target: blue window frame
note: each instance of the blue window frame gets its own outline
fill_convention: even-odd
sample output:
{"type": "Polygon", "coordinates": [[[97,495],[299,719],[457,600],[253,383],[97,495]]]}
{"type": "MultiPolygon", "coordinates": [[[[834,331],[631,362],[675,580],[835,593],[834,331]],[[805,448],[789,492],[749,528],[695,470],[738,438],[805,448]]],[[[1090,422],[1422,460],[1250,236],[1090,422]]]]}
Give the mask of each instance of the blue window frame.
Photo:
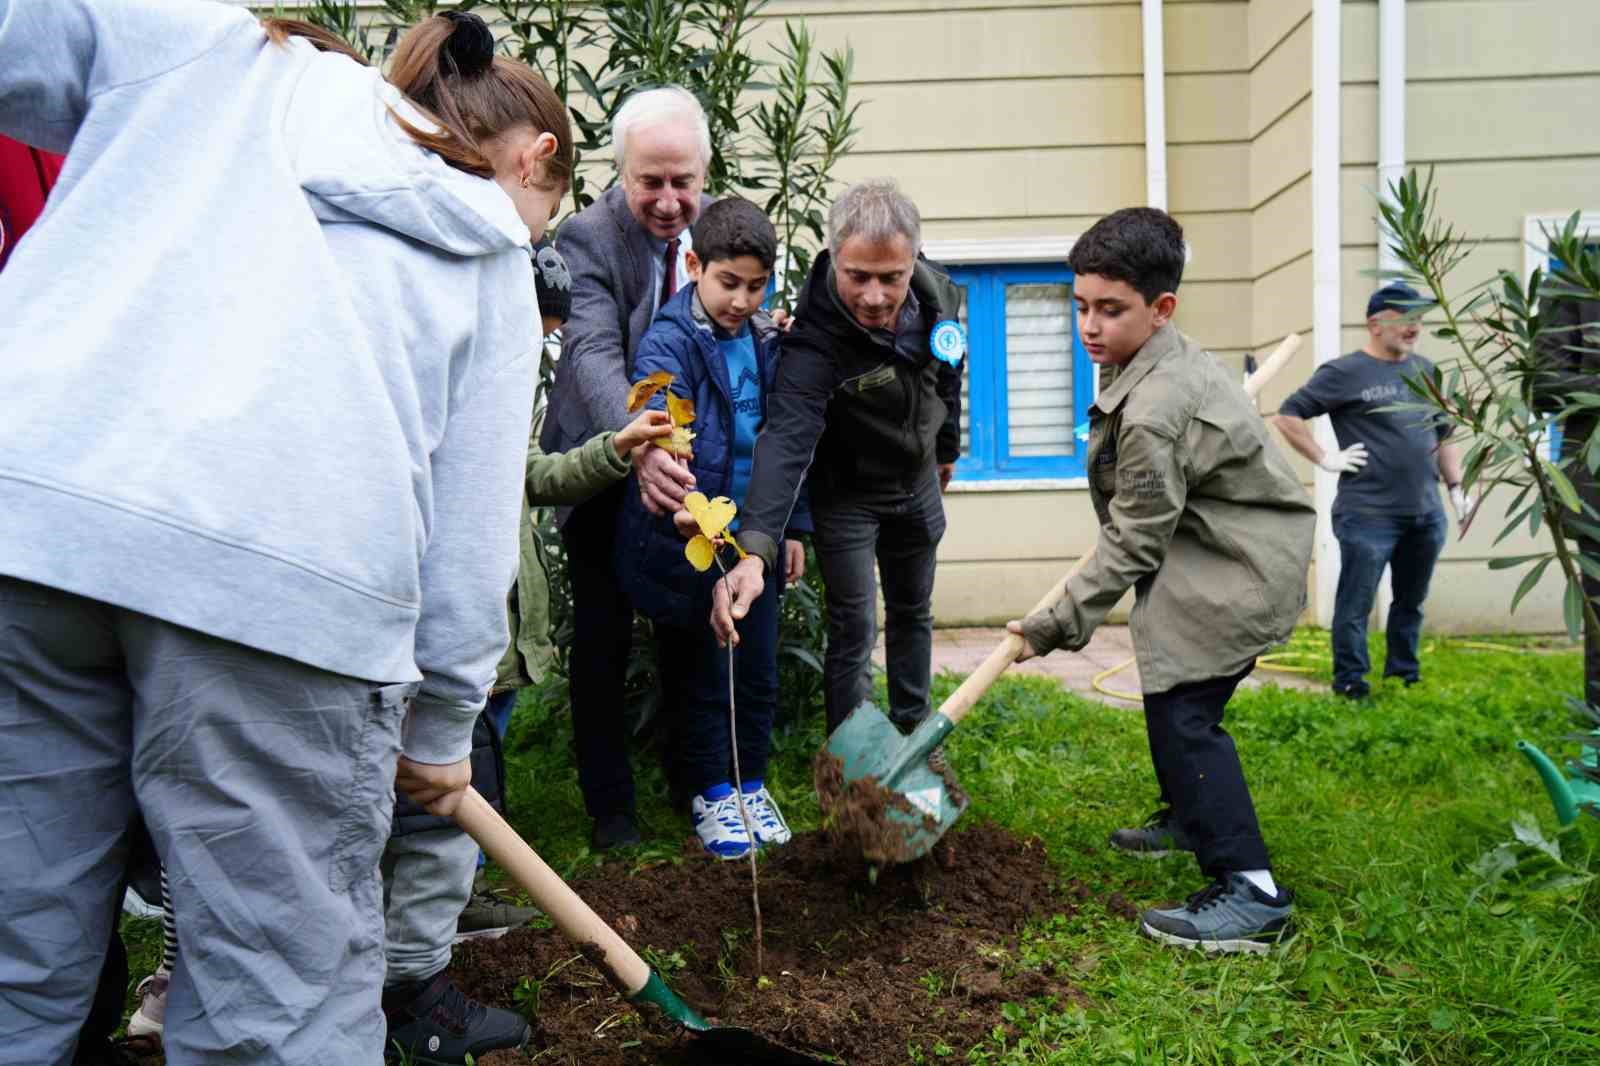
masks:
{"type": "Polygon", "coordinates": [[[964,316],[968,334],[968,394],[962,418],[968,437],[954,476],[959,480],[1055,479],[1084,477],[1086,469],[1085,443],[1077,439],[1075,428],[1087,418],[1087,409],[1094,397],[1094,368],[1078,336],[1071,296],[1072,272],[1062,263],[965,265],[950,267],[951,279],[965,290],[964,316]],[[1028,334],[1025,300],[1038,305],[1040,294],[1052,310],[1064,295],[1064,327],[1052,312],[1043,334],[1028,334]],[[1059,350],[1064,341],[1070,350],[1059,350]]]}

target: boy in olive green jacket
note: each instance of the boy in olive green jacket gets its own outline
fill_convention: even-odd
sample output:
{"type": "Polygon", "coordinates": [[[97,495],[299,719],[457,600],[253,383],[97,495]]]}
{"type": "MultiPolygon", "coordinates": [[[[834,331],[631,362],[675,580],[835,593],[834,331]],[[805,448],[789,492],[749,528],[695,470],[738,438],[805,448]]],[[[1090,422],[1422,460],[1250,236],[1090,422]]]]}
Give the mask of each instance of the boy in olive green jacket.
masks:
{"type": "Polygon", "coordinates": [[[1090,410],[1089,483],[1100,527],[1096,550],[1057,605],[1007,626],[1027,639],[1022,659],[1060,647],[1078,651],[1129,587],[1137,595],[1130,622],[1141,677],[1148,734],[1163,806],[1145,827],[1113,832],[1111,845],[1141,857],[1160,857],[1173,849],[1192,850],[1212,883],[1179,908],[1147,910],[1140,919],[1143,933],[1162,942],[1214,952],[1264,952],[1289,933],[1291,894],[1277,887],[1236,750],[1221,724],[1226,704],[1262,652],[1288,638],[1303,608],[1315,518],[1313,506],[1243,390],[1210,354],[1170,325],[1185,259],[1182,229],[1156,208],[1135,208],[1114,212],[1091,227],[1070,253],[1079,335],[1101,373],[1099,393],[1090,410]]]}

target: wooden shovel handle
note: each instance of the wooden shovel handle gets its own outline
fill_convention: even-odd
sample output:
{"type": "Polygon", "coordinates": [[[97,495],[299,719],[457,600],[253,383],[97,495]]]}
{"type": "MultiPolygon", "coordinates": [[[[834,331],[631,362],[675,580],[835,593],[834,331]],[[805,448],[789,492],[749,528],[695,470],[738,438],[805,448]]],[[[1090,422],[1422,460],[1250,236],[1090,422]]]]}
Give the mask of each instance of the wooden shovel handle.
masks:
{"type": "MultiPolygon", "coordinates": [[[[995,649],[940,706],[939,712],[951,720],[952,724],[959,723],[972,709],[998,677],[1014,662],[1025,646],[1025,638],[1008,632],[995,649]]],[[[1064,596],[1068,582],[1085,567],[1093,555],[1093,548],[1085,552],[1064,576],[1054,584],[1029,613],[1035,613],[1053,606],[1064,596]]]]}
{"type": "Polygon", "coordinates": [[[564,936],[585,950],[585,954],[605,968],[625,994],[631,996],[643,989],[651,974],[648,966],[540,857],[474,788],[469,787],[455,812],[456,823],[481,846],[486,854],[508,872],[538,907],[546,913],[564,936]],[[592,944],[598,951],[586,950],[592,944]]]}
{"type": "MultiPolygon", "coordinates": [[[[958,723],[967,715],[995,681],[1016,659],[1023,649],[1025,641],[1022,636],[1008,633],[996,648],[984,661],[944,702],[938,710],[954,724],[958,723]]],[[[1294,355],[1301,345],[1300,335],[1290,333],[1274,350],[1245,383],[1244,390],[1253,400],[1261,390],[1294,355]]],[[[1029,613],[1035,613],[1053,606],[1064,596],[1067,584],[1093,557],[1092,547],[1074,565],[1044,596],[1029,613]]]]}

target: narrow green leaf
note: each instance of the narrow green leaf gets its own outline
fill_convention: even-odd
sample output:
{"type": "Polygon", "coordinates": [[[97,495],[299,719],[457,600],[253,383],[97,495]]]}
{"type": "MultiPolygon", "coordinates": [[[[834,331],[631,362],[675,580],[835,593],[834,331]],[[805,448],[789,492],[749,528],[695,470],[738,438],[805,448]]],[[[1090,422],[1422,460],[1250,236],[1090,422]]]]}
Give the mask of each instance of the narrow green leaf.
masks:
{"type": "Polygon", "coordinates": [[[1537,584],[1552,560],[1555,556],[1548,556],[1539,562],[1525,575],[1513,596],[1510,607],[1510,613],[1514,614],[1521,601],[1537,584]]]}

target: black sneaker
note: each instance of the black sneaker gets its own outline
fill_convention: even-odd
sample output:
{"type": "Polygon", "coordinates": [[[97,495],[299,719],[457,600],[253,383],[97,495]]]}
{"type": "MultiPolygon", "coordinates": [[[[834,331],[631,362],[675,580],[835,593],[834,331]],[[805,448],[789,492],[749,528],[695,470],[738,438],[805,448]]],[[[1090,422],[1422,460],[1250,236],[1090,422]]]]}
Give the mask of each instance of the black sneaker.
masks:
{"type": "Polygon", "coordinates": [[[1169,909],[1150,909],[1141,914],[1141,930],[1146,936],[1166,944],[1213,953],[1243,953],[1266,954],[1275,945],[1293,935],[1290,919],[1293,911],[1291,893],[1281,887],[1276,896],[1269,896],[1241,874],[1231,873],[1190,897],[1183,906],[1169,909]]]}
{"type": "Polygon", "coordinates": [[[631,813],[622,812],[596,818],[591,837],[592,850],[601,852],[620,847],[639,845],[642,841],[635,818],[631,813]]]}
{"type": "Polygon", "coordinates": [[[1183,833],[1170,809],[1161,809],[1152,814],[1143,826],[1136,828],[1121,828],[1112,832],[1108,839],[1110,845],[1129,856],[1147,859],[1157,859],[1166,857],[1174,851],[1192,851],[1193,847],[1183,833]]]}
{"type": "Polygon", "coordinates": [[[1343,686],[1333,686],[1334,694],[1348,700],[1355,701],[1364,700],[1370,698],[1370,689],[1365,683],[1343,686]]]}
{"type": "Polygon", "coordinates": [[[469,1055],[475,1059],[493,1050],[523,1048],[530,1036],[530,1027],[521,1016],[511,1011],[489,1007],[466,996],[443,971],[431,979],[384,989],[383,1007],[387,1023],[386,1060],[398,1060],[421,1066],[464,1066],[469,1055]]]}

